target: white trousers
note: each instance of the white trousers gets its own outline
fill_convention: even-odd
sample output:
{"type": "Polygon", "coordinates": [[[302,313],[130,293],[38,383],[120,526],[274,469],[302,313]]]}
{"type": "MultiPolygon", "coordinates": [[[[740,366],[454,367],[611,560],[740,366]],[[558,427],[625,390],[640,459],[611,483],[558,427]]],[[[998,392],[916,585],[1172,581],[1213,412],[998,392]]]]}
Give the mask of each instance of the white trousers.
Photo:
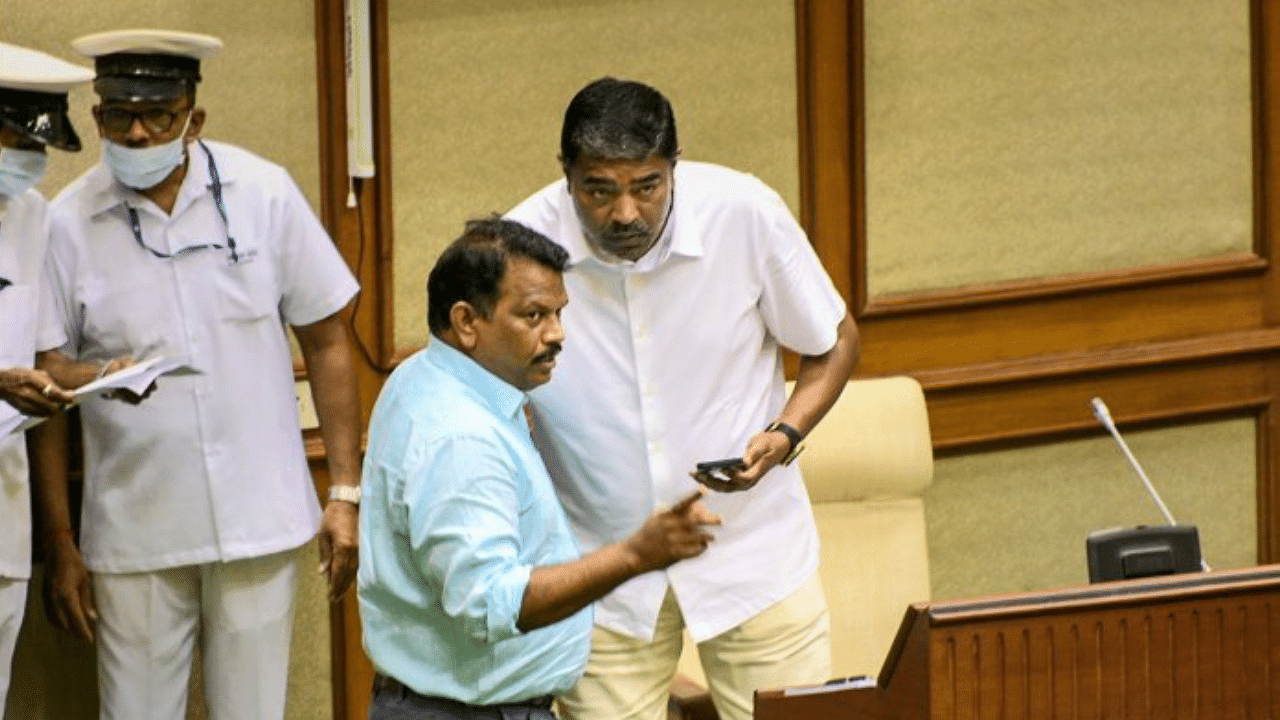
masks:
{"type": "Polygon", "coordinates": [[[298,565],[296,552],[289,551],[263,557],[129,574],[94,573],[93,587],[99,614],[96,643],[97,648],[101,720],[184,720],[186,712],[188,683],[196,637],[200,633],[205,694],[211,720],[280,720],[284,715],[289,654],[298,565]]]}
{"type": "Polygon", "coordinates": [[[0,577],[0,716],[4,715],[7,697],[12,671],[12,659],[24,616],[28,583],[27,579],[17,579],[0,577]]]}
{"type": "MultiPolygon", "coordinates": [[[[697,645],[716,711],[723,720],[751,720],[755,689],[825,682],[831,674],[830,621],[823,590],[816,573],[792,594],[735,628],[697,645]]],[[[660,611],[653,643],[640,640],[596,626],[593,630],[591,652],[586,671],[574,689],[558,699],[561,716],[569,720],[666,720],[670,685],[682,650],[684,621],[673,593],[669,590],[660,611]]]]}

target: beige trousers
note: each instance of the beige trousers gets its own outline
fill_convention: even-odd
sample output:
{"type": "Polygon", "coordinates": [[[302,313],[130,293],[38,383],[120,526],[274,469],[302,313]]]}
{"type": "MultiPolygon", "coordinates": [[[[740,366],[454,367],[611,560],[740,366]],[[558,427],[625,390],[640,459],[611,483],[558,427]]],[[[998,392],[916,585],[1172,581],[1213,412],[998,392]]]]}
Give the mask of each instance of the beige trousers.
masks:
{"type": "Polygon", "coordinates": [[[4,716],[8,689],[10,684],[11,676],[12,659],[23,620],[25,610],[28,580],[24,579],[0,578],[0,716],[4,716]]]}
{"type": "Polygon", "coordinates": [[[298,568],[297,553],[288,551],[262,557],[129,574],[93,573],[93,589],[100,616],[97,626],[98,665],[102,720],[182,720],[186,715],[188,681],[198,633],[203,651],[204,690],[211,720],[282,720],[284,712],[290,642],[298,568]]]}
{"type": "MultiPolygon", "coordinates": [[[[698,651],[714,703],[722,720],[751,720],[755,689],[825,682],[831,674],[829,618],[822,588],[816,574],[786,598],[735,628],[699,644],[698,651]]],[[[591,655],[584,676],[572,691],[559,699],[559,714],[567,720],[666,720],[670,685],[682,650],[684,621],[673,593],[669,589],[659,615],[653,643],[637,639],[596,626],[593,630],[591,655]]]]}

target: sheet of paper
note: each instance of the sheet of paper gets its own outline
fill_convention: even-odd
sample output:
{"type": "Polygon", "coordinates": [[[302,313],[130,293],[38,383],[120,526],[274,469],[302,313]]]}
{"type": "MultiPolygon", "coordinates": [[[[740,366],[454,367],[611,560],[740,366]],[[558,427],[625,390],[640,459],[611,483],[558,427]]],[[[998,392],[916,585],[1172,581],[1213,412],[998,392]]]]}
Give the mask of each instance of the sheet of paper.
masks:
{"type": "MultiPolygon", "coordinates": [[[[150,385],[163,375],[182,375],[199,374],[199,370],[190,365],[184,358],[169,358],[158,356],[134,364],[86,384],[73,391],[77,400],[71,404],[77,404],[79,399],[95,393],[119,389],[127,390],[136,395],[142,395],[150,385]]],[[[7,403],[0,401],[0,437],[17,432],[22,432],[42,422],[45,418],[24,415],[7,403]]]]}
{"type": "Polygon", "coordinates": [[[140,396],[159,376],[167,374],[181,375],[198,374],[198,370],[192,367],[182,358],[167,358],[162,355],[134,364],[84,385],[72,392],[79,398],[95,393],[116,389],[124,389],[140,396]]]}
{"type": "Polygon", "coordinates": [[[794,696],[836,692],[845,690],[874,687],[876,683],[876,678],[872,676],[858,676],[854,677],[836,679],[820,685],[796,686],[784,688],[783,692],[784,696],[794,696]]]}

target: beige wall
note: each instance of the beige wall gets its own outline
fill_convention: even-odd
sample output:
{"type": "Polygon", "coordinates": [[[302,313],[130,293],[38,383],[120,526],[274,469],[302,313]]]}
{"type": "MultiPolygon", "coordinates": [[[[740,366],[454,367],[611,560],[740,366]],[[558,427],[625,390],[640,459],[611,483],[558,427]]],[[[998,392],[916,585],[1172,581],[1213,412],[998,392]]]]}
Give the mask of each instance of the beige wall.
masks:
{"type": "Polygon", "coordinates": [[[656,0],[645,4],[612,0],[494,0],[490,2],[391,0],[392,131],[395,237],[396,344],[419,347],[426,340],[425,277],[441,248],[458,235],[467,218],[503,211],[559,176],[558,145],[562,113],[572,95],[590,80],[606,74],[645,81],[661,89],[673,103],[685,158],[717,162],[752,172],[774,187],[795,209],[798,195],[794,14],[792,0],[656,0]]]}
{"type": "MultiPolygon", "coordinates": [[[[1161,512],[1110,436],[936,461],[934,482],[926,495],[926,514],[933,597],[943,599],[1088,584],[1085,539],[1090,531],[1125,526],[1163,524],[1161,512]]],[[[1251,418],[1175,428],[1124,433],[1127,443],[1177,521],[1198,526],[1205,560],[1216,570],[1256,565],[1255,423],[1251,418]]]]}
{"type": "Polygon", "coordinates": [[[1146,265],[1251,250],[1253,226],[1249,4],[1246,0],[1127,0],[1123,2],[1062,3],[1055,0],[871,0],[866,3],[866,88],[868,286],[872,295],[1146,265]]]}

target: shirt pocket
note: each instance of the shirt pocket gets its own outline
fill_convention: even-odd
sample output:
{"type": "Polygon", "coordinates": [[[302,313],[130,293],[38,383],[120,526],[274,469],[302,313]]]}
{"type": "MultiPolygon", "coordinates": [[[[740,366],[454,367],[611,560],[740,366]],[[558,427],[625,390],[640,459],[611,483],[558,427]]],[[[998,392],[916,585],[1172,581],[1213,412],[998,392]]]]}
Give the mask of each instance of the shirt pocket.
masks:
{"type": "Polygon", "coordinates": [[[163,350],[165,334],[175,332],[178,328],[172,317],[177,304],[170,291],[143,278],[92,278],[85,281],[79,289],[81,324],[80,355],[107,357],[130,353],[135,359],[145,358],[163,350]]]}
{"type": "Polygon", "coordinates": [[[6,367],[16,365],[31,367],[35,350],[35,329],[38,310],[36,305],[37,287],[25,284],[12,284],[0,289],[0,366],[6,367]]]}
{"type": "Polygon", "coordinates": [[[215,287],[223,320],[241,323],[257,322],[271,318],[280,319],[280,294],[277,283],[269,265],[260,259],[223,264],[213,270],[215,287]]]}

